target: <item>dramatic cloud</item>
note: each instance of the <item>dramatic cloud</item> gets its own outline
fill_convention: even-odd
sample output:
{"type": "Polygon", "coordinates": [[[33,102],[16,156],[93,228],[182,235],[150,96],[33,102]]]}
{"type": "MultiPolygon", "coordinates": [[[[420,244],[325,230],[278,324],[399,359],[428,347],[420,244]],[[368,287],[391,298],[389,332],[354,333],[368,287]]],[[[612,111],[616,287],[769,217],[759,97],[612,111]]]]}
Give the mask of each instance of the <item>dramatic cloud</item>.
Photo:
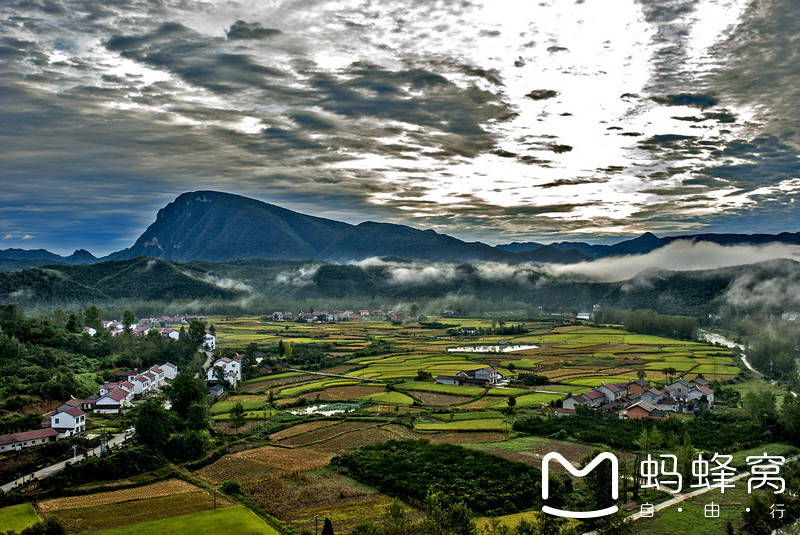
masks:
{"type": "Polygon", "coordinates": [[[790,0],[610,0],[606,2],[431,2],[355,0],[351,2],[283,0],[264,2],[186,0],[179,2],[63,0],[11,0],[0,5],[0,164],[4,180],[0,234],[63,253],[85,246],[99,255],[129,246],[161,207],[188,189],[217,189],[251,196],[305,212],[351,222],[376,220],[430,227],[464,238],[491,242],[581,239],[640,233],[744,230],[769,232],[795,229],[800,217],[792,202],[800,189],[798,135],[793,121],[800,65],[795,39],[800,30],[800,16],[790,0]]]}

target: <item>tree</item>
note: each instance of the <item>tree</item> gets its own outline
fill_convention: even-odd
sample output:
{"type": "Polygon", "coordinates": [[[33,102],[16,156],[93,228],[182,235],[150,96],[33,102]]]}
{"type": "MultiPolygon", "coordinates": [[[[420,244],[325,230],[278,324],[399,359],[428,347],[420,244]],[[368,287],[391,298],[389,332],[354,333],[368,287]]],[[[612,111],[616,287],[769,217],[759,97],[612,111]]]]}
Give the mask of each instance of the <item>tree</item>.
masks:
{"type": "Polygon", "coordinates": [[[424,370],[418,370],[416,380],[419,381],[424,381],[428,380],[432,378],[432,373],[424,370]]]}
{"type": "Polygon", "coordinates": [[[289,342],[287,342],[284,349],[284,353],[283,356],[287,362],[291,361],[292,357],[293,350],[292,349],[292,344],[289,342]]]}
{"type": "Polygon", "coordinates": [[[199,347],[205,340],[206,331],[205,330],[205,325],[200,320],[194,319],[190,324],[188,331],[189,340],[193,343],[194,347],[199,347]]]}
{"type": "Polygon", "coordinates": [[[350,535],[383,535],[383,532],[372,522],[367,522],[358,524],[350,531],[350,535]]]}
{"type": "Polygon", "coordinates": [[[381,529],[384,535],[407,535],[411,530],[411,522],[408,517],[406,510],[402,503],[399,499],[395,498],[386,509],[385,515],[381,524],[381,529]]]}
{"type": "Polygon", "coordinates": [[[460,502],[453,504],[448,504],[436,494],[429,494],[425,500],[425,509],[426,515],[422,523],[422,531],[427,535],[477,535],[477,528],[472,513],[464,502],[460,502]]]}
{"type": "Polygon", "coordinates": [[[322,530],[321,535],[334,535],[334,531],[330,519],[327,517],[325,517],[324,525],[322,530]]]}
{"type": "Polygon", "coordinates": [[[210,421],[208,404],[205,401],[193,403],[188,407],[186,419],[186,424],[189,429],[194,430],[199,430],[208,429],[210,426],[210,421]]]}
{"type": "Polygon", "coordinates": [[[667,367],[663,369],[662,368],[662,373],[666,376],[668,377],[668,382],[671,383],[673,379],[673,377],[677,374],[677,370],[673,367],[667,367]]]}
{"type": "Polygon", "coordinates": [[[126,310],[122,316],[123,329],[126,334],[131,334],[133,327],[136,323],[136,319],[134,314],[130,310],[126,310]]]}
{"type": "Polygon", "coordinates": [[[743,398],[743,407],[746,414],[755,422],[763,421],[764,418],[774,418],[776,413],[776,395],[768,390],[758,391],[753,390],[746,393],[743,398]]]}
{"type": "Polygon", "coordinates": [[[780,416],[780,422],[786,431],[786,435],[792,439],[796,444],[800,437],[800,401],[792,395],[785,396],[781,407],[780,416]]]}
{"type": "Polygon", "coordinates": [[[155,401],[151,400],[142,405],[138,410],[135,424],[136,430],[136,440],[143,445],[158,451],[162,451],[162,449],[167,442],[173,429],[172,422],[169,414],[160,404],[155,401]]]}
{"type": "MultiPolygon", "coordinates": [[[[612,464],[610,460],[604,460],[595,467],[585,478],[591,508],[597,510],[604,509],[613,505],[615,501],[612,495],[612,464]]],[[[583,458],[580,464],[581,470],[588,465],[601,453],[610,452],[608,447],[594,449],[591,454],[583,458]]]]}
{"type": "Polygon", "coordinates": [[[245,416],[246,412],[241,402],[237,402],[231,409],[229,413],[231,418],[231,423],[236,430],[236,431],[244,425],[245,421],[245,416]]]}
{"type": "Polygon", "coordinates": [[[207,404],[207,389],[204,382],[190,373],[185,372],[177,375],[173,381],[169,390],[168,395],[173,410],[182,418],[186,419],[188,415],[188,410],[190,406],[196,403],[207,404]]]}
{"type": "Polygon", "coordinates": [[[641,380],[645,379],[646,375],[646,371],[643,369],[639,369],[637,372],[637,377],[640,381],[641,380]]]}
{"type": "Polygon", "coordinates": [[[102,323],[100,319],[100,314],[99,309],[94,305],[92,305],[86,309],[84,316],[84,321],[82,326],[87,326],[93,328],[99,332],[103,329],[102,323]]]}

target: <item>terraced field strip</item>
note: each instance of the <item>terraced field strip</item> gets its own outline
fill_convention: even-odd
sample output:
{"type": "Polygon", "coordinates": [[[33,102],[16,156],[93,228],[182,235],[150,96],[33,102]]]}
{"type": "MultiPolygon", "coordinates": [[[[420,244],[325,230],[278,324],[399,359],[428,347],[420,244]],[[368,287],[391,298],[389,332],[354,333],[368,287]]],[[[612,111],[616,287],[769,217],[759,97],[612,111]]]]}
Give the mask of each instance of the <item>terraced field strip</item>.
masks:
{"type": "Polygon", "coordinates": [[[225,508],[234,504],[222,495],[213,496],[206,490],[188,493],[109,504],[52,511],[41,513],[48,519],[55,519],[64,526],[68,533],[83,533],[98,530],[115,529],[131,525],[190,514],[217,508],[225,508]]]}
{"type": "Polygon", "coordinates": [[[320,391],[315,391],[304,393],[298,397],[309,399],[316,399],[318,395],[320,401],[343,401],[356,399],[360,399],[366,396],[378,394],[384,392],[385,388],[383,385],[370,386],[355,385],[351,386],[338,386],[330,387],[320,391]]]}
{"type": "Polygon", "coordinates": [[[415,402],[413,398],[400,392],[392,391],[394,392],[381,392],[364,396],[361,399],[369,400],[377,403],[403,405],[411,405],[415,402]]]}
{"type": "Polygon", "coordinates": [[[319,421],[302,423],[283,430],[272,434],[268,437],[272,441],[278,441],[318,429],[341,423],[336,420],[321,420],[319,421]]]}
{"type": "MultiPolygon", "coordinates": [[[[271,418],[277,414],[281,414],[281,411],[273,409],[260,409],[262,410],[248,411],[244,412],[244,418],[247,420],[256,420],[261,419],[265,420],[271,418]]],[[[221,413],[213,416],[213,420],[218,421],[231,420],[232,418],[231,413],[221,413]]]]}
{"type": "MultiPolygon", "coordinates": [[[[554,400],[563,399],[567,397],[567,395],[563,393],[533,393],[516,397],[516,407],[521,408],[535,406],[539,406],[543,404],[548,404],[554,400]]],[[[508,399],[503,399],[492,405],[489,408],[497,409],[508,408],[508,399]]]]}
{"type": "Polygon", "coordinates": [[[411,395],[420,400],[423,404],[433,406],[444,406],[457,405],[469,401],[472,397],[421,391],[417,390],[407,390],[406,392],[411,395]]]}
{"type": "Polygon", "coordinates": [[[414,426],[414,430],[458,431],[501,431],[506,430],[509,424],[505,419],[473,419],[471,420],[464,420],[448,422],[415,422],[414,426]]]}
{"type": "Polygon", "coordinates": [[[326,427],[321,429],[290,437],[281,441],[281,445],[296,446],[308,446],[331,439],[342,434],[367,428],[376,428],[379,424],[375,422],[345,422],[337,425],[326,427]]]}
{"type": "Polygon", "coordinates": [[[260,409],[266,405],[266,402],[258,401],[235,402],[233,401],[221,401],[212,405],[209,412],[213,415],[228,413],[237,403],[241,403],[244,409],[249,411],[260,409]]]}
{"type": "Polygon", "coordinates": [[[39,502],[39,511],[49,511],[111,504],[134,500],[138,500],[201,491],[198,487],[184,481],[175,479],[135,488],[80,496],[58,498],[39,502]]]}
{"type": "Polygon", "coordinates": [[[328,464],[333,455],[319,453],[309,450],[305,450],[282,448],[271,446],[265,446],[263,447],[236,453],[231,455],[232,458],[249,460],[258,462],[277,470],[289,472],[311,470],[328,464]]]}
{"type": "Polygon", "coordinates": [[[279,535],[279,533],[251,511],[243,506],[238,505],[230,507],[163,519],[100,531],[92,532],[92,535],[179,535],[189,533],[196,535],[244,534],[253,535],[279,535]]]}
{"type": "Polygon", "coordinates": [[[483,393],[484,389],[480,387],[463,386],[455,385],[448,385],[416,381],[407,381],[394,386],[399,390],[416,390],[433,392],[457,395],[464,395],[473,397],[483,393]]]}

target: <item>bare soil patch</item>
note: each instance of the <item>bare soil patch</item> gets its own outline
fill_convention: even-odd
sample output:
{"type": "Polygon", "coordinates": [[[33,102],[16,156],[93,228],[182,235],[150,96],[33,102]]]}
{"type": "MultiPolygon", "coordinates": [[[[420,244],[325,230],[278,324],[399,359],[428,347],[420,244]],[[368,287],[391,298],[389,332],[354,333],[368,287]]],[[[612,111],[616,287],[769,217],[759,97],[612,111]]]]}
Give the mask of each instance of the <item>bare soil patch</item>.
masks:
{"type": "Polygon", "coordinates": [[[308,399],[318,399],[324,401],[344,400],[355,399],[365,396],[374,394],[385,391],[385,387],[381,386],[363,386],[356,385],[352,386],[335,386],[322,391],[308,392],[299,396],[308,399]]]}
{"type": "Polygon", "coordinates": [[[446,406],[464,403],[472,399],[471,397],[420,391],[409,391],[408,393],[421,400],[424,404],[432,406],[446,406]]]}

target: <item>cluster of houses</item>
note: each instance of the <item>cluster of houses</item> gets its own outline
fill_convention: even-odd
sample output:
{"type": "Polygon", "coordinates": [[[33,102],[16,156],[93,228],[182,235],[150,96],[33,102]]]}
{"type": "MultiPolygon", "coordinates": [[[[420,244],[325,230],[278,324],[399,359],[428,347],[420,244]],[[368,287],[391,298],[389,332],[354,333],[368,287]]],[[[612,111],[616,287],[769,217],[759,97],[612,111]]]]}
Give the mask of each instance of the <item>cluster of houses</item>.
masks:
{"type": "Polygon", "coordinates": [[[123,408],[130,407],[134,399],[148,396],[168,379],[174,379],[178,372],[177,366],[168,362],[161,366],[154,366],[141,374],[137,369],[130,371],[117,371],[117,382],[106,382],[99,387],[99,392],[86,399],[72,398],[56,408],[55,413],[41,422],[41,429],[0,436],[0,451],[22,450],[22,448],[40,445],[55,440],[82,436],[86,430],[86,414],[90,411],[107,414],[119,413],[123,408]]]}
{"type": "Polygon", "coordinates": [[[311,312],[305,312],[301,311],[296,314],[289,311],[277,311],[273,312],[272,317],[273,321],[295,321],[311,323],[319,323],[349,321],[394,321],[415,320],[411,315],[406,316],[396,313],[391,310],[386,312],[377,309],[373,310],[366,309],[358,310],[351,310],[336,310],[332,312],[321,310],[315,310],[311,312]]]}
{"type": "Polygon", "coordinates": [[[682,378],[660,389],[650,386],[649,381],[642,379],[625,383],[604,383],[587,392],[570,397],[563,401],[562,407],[556,410],[557,416],[574,416],[576,407],[580,405],[602,410],[610,417],[634,419],[648,418],[665,420],[669,413],[690,413],[699,409],[704,402],[711,409],[714,405],[714,391],[705,379],[699,377],[689,382],[682,378]]]}
{"type": "Polygon", "coordinates": [[[483,387],[499,385],[503,379],[501,374],[491,367],[484,367],[478,369],[461,371],[456,376],[441,375],[437,376],[435,382],[438,384],[468,386],[479,386],[483,387]]]}
{"type": "MultiPolygon", "coordinates": [[[[179,337],[181,327],[187,327],[192,321],[197,320],[206,323],[204,316],[195,314],[196,315],[183,315],[142,318],[138,325],[134,324],[128,326],[134,336],[142,336],[153,329],[160,333],[162,337],[177,340],[179,337]]],[[[117,336],[125,332],[125,325],[119,321],[101,321],[103,328],[113,336],[117,336]]],[[[94,328],[88,327],[84,327],[83,331],[95,336],[97,332],[94,328]]],[[[206,340],[206,345],[209,344],[208,336],[213,339],[212,335],[207,335],[206,340]]],[[[212,340],[210,345],[214,345],[214,341],[212,340]]],[[[209,348],[213,350],[214,346],[209,348]]]]}

